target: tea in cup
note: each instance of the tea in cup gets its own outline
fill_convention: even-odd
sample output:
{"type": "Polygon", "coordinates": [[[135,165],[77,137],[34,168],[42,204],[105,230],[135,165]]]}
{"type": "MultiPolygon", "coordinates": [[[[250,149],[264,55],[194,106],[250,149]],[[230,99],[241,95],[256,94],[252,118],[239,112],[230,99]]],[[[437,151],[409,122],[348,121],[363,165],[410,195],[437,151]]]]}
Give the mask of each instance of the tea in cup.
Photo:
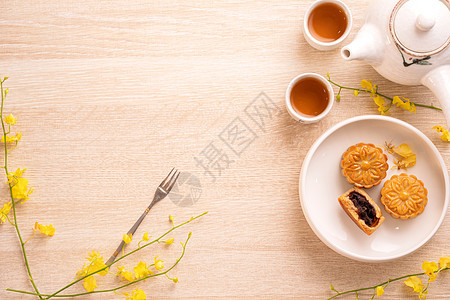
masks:
{"type": "Polygon", "coordinates": [[[304,73],[294,78],[290,83],[286,91],[285,100],[286,107],[291,117],[300,122],[307,123],[314,123],[324,118],[328,114],[332,107],[334,102],[334,92],[330,83],[321,75],[313,73],[304,73]]]}
{"type": "Polygon", "coordinates": [[[351,13],[347,6],[342,2],[338,0],[318,0],[313,3],[306,12],[305,15],[303,25],[303,31],[305,38],[310,45],[319,50],[328,50],[336,48],[349,34],[352,24],[352,18],[351,13]]]}

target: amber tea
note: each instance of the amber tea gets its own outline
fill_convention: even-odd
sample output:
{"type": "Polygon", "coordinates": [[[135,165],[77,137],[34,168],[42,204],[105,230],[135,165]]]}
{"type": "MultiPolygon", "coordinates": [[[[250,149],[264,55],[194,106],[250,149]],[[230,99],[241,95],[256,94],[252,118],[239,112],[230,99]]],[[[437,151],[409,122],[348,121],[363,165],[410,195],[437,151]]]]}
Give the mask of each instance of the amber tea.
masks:
{"type": "Polygon", "coordinates": [[[291,91],[290,98],[293,109],[299,114],[309,117],[317,116],[321,114],[327,107],[330,100],[328,91],[326,86],[323,82],[318,79],[314,78],[304,78],[297,82],[293,87],[291,91]]]}
{"type": "Polygon", "coordinates": [[[312,10],[308,19],[308,27],[310,32],[313,37],[319,41],[324,42],[332,42],[339,39],[343,35],[346,30],[348,22],[346,14],[343,8],[336,4],[332,3],[324,3],[319,5],[312,10]]]}

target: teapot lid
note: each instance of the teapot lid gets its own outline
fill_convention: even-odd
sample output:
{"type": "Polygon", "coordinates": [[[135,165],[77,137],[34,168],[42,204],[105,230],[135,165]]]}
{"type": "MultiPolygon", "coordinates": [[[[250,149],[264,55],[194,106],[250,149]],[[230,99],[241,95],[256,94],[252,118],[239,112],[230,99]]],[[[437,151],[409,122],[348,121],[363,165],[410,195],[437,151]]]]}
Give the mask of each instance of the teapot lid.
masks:
{"type": "Polygon", "coordinates": [[[390,32],[397,46],[410,55],[419,57],[428,56],[438,53],[448,46],[450,42],[450,4],[449,0],[402,0],[397,3],[392,12],[389,25],[390,32]]]}

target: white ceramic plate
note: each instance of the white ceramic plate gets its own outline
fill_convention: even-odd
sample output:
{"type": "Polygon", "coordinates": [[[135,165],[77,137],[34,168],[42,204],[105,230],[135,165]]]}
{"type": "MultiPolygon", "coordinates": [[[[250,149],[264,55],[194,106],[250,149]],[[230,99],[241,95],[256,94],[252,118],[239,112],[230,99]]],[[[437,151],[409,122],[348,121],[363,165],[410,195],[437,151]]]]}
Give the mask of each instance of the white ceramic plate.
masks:
{"type": "MultiPolygon", "coordinates": [[[[304,160],[300,177],[300,199],[303,211],[309,224],[318,237],[333,250],[345,256],[358,260],[371,262],[392,260],[413,252],[427,242],[435,233],[443,221],[446,213],[450,198],[448,173],[444,161],[436,148],[424,134],[409,124],[394,118],[381,116],[362,116],[349,119],[338,124],[327,131],[314,143],[304,160]],[[417,156],[417,164],[409,169],[405,173],[415,175],[422,180],[428,191],[428,203],[423,213],[413,219],[405,220],[394,219],[385,210],[380,201],[380,192],[384,182],[393,175],[405,172],[404,170],[390,169],[386,177],[381,184],[370,189],[365,189],[368,193],[380,207],[386,220],[371,236],[367,236],[362,230],[357,227],[340,206],[337,199],[342,194],[352,187],[341,173],[340,163],[342,154],[351,146],[360,142],[384,145],[385,141],[390,142],[397,146],[406,142],[417,156]]],[[[392,158],[389,154],[389,167],[394,166],[392,158]]]]}

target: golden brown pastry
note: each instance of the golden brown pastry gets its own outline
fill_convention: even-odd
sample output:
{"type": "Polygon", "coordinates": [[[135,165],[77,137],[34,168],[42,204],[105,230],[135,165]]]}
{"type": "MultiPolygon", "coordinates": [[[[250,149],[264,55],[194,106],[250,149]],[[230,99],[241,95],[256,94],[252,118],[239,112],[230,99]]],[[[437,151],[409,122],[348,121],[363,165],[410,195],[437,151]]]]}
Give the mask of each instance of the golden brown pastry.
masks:
{"type": "Polygon", "coordinates": [[[370,188],[381,183],[382,180],[386,177],[386,173],[389,167],[387,160],[387,156],[384,154],[382,149],[372,144],[359,143],[352,146],[343,154],[341,162],[342,173],[347,179],[351,183],[359,187],[370,188]]]}
{"type": "Polygon", "coordinates": [[[368,235],[370,235],[382,224],[385,219],[381,212],[380,208],[378,206],[365,191],[357,187],[353,187],[345,193],[338,198],[339,203],[347,214],[355,223],[359,227],[368,235]]]}
{"type": "Polygon", "coordinates": [[[385,182],[384,186],[381,191],[381,201],[387,212],[395,218],[406,219],[413,218],[422,213],[427,203],[427,190],[424,186],[423,182],[413,175],[403,174],[392,176],[389,180],[385,182]]]}

